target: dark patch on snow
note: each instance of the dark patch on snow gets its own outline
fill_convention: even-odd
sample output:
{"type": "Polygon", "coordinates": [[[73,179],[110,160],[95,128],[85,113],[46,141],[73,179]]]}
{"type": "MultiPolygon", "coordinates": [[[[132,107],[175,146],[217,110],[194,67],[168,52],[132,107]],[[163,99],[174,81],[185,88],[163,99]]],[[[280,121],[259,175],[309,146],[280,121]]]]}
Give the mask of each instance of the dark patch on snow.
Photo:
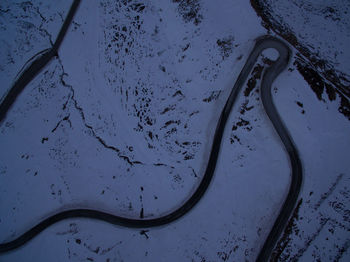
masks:
{"type": "Polygon", "coordinates": [[[163,126],[162,128],[161,126],[161,129],[166,128],[170,125],[174,124],[178,125],[182,122],[179,120],[170,120],[166,122],[163,126]]]}
{"type": "MultiPolygon", "coordinates": [[[[327,95],[329,100],[332,101],[335,99],[335,93],[337,93],[341,101],[338,110],[341,113],[350,120],[350,76],[335,69],[331,63],[325,60],[320,58],[317,52],[299,42],[297,37],[297,33],[292,31],[292,29],[278,17],[274,14],[268,4],[262,0],[250,0],[251,5],[262,19],[262,24],[268,31],[272,30],[283,38],[296,48],[308,61],[307,62],[299,57],[296,65],[299,71],[310,85],[317,97],[321,100],[324,88],[326,88],[327,95]]],[[[333,20],[338,18],[335,10],[331,7],[327,7],[322,11],[325,17],[333,20]]],[[[300,8],[306,8],[306,5],[300,5],[300,8]]]]}
{"type": "Polygon", "coordinates": [[[62,122],[66,121],[68,122],[70,127],[72,127],[72,124],[69,118],[71,116],[69,115],[66,116],[57,123],[55,127],[51,130],[51,133],[54,133],[58,128],[61,124],[62,122]]]}
{"type": "Polygon", "coordinates": [[[231,144],[235,143],[236,140],[239,144],[241,144],[240,139],[235,135],[234,135],[230,138],[230,142],[231,144]]]}
{"type": "Polygon", "coordinates": [[[160,114],[162,115],[170,111],[173,111],[174,110],[176,106],[174,105],[173,105],[166,107],[160,114]]]}
{"type": "Polygon", "coordinates": [[[246,130],[250,131],[252,130],[252,126],[248,126],[250,125],[250,122],[249,121],[242,118],[240,118],[240,121],[236,122],[232,127],[232,131],[234,131],[238,129],[238,127],[245,127],[246,130]]]}
{"type": "Polygon", "coordinates": [[[144,208],[141,208],[140,213],[140,218],[143,219],[144,217],[144,208]]]}
{"type": "Polygon", "coordinates": [[[350,120],[350,100],[344,92],[332,83],[327,82],[327,80],[321,76],[319,72],[315,69],[313,67],[310,63],[308,63],[303,59],[299,56],[295,61],[294,64],[297,68],[300,73],[308,84],[319,100],[324,101],[323,95],[325,90],[329,100],[334,101],[337,95],[340,99],[340,104],[337,110],[350,120]]]}
{"type": "Polygon", "coordinates": [[[317,210],[326,199],[333,193],[335,189],[338,185],[340,181],[343,177],[343,174],[339,174],[341,175],[338,175],[334,183],[332,183],[332,184],[328,191],[321,195],[321,197],[315,206],[315,210],[317,210]]]}
{"type": "Polygon", "coordinates": [[[147,232],[149,232],[149,230],[141,230],[140,233],[140,235],[143,235],[147,238],[145,239],[149,239],[149,235],[148,237],[147,232]]]}
{"type": "Polygon", "coordinates": [[[255,107],[253,106],[248,106],[249,101],[247,99],[242,105],[240,109],[240,114],[244,115],[246,112],[251,110],[255,107]]]}
{"type": "Polygon", "coordinates": [[[247,85],[247,86],[244,91],[244,96],[248,97],[251,93],[254,88],[256,87],[257,81],[257,80],[261,79],[261,77],[263,70],[263,65],[257,64],[253,69],[251,78],[248,80],[247,85]]]}
{"type": "Polygon", "coordinates": [[[316,71],[309,67],[305,66],[306,65],[301,62],[302,61],[296,60],[294,64],[307,82],[316,95],[319,100],[322,100],[322,96],[325,86],[322,78],[321,77],[316,71]]]}
{"type": "Polygon", "coordinates": [[[299,102],[300,101],[296,101],[296,103],[299,107],[303,108],[303,103],[299,102]]]}
{"type": "Polygon", "coordinates": [[[222,57],[222,59],[228,58],[231,54],[233,50],[233,46],[234,38],[233,36],[229,36],[222,39],[218,39],[217,42],[216,42],[219,47],[219,50],[222,57]]]}
{"type": "Polygon", "coordinates": [[[184,96],[183,93],[179,90],[178,90],[171,96],[174,97],[180,97],[181,99],[185,97],[184,96]]]}
{"type": "Polygon", "coordinates": [[[162,72],[166,72],[166,68],[164,66],[160,65],[159,64],[159,68],[162,72]]]}
{"type": "Polygon", "coordinates": [[[200,24],[203,18],[202,14],[200,13],[201,9],[201,7],[200,0],[173,0],[173,2],[178,4],[178,11],[181,16],[186,23],[191,22],[196,26],[200,24]]]}
{"type": "Polygon", "coordinates": [[[182,48],[183,53],[184,52],[190,47],[190,43],[187,43],[185,47],[182,48]]]}
{"type": "Polygon", "coordinates": [[[142,3],[133,3],[135,4],[131,4],[130,7],[133,11],[141,13],[139,12],[142,12],[145,8],[146,6],[142,3]]]}
{"type": "Polygon", "coordinates": [[[217,91],[212,91],[209,97],[203,99],[202,101],[205,102],[209,103],[210,102],[213,100],[217,100],[220,95],[221,91],[221,90],[217,91]]]}
{"type": "Polygon", "coordinates": [[[291,218],[290,218],[281,238],[277,244],[271,256],[271,261],[275,262],[278,261],[282,253],[290,241],[291,239],[290,234],[294,231],[292,230],[297,230],[296,221],[299,220],[299,210],[301,205],[303,201],[302,197],[298,202],[296,208],[295,208],[291,218]]]}
{"type": "Polygon", "coordinates": [[[339,231],[350,232],[350,212],[348,206],[350,195],[346,183],[340,183],[344,177],[344,174],[339,174],[326,192],[320,195],[318,200],[314,205],[314,192],[310,191],[308,194],[309,199],[302,204],[299,202],[285,230],[283,235],[274,251],[272,261],[298,261],[308,250],[312,249],[313,255],[316,261],[323,261],[322,258],[327,251],[328,255],[327,261],[339,261],[343,254],[350,246],[350,241],[335,237],[339,231]],[[302,211],[304,215],[307,209],[311,210],[308,217],[303,217],[298,214],[302,211]],[[327,240],[335,241],[327,250],[327,240]],[[308,228],[312,224],[314,229],[310,231],[304,229],[308,228]],[[334,235],[333,239],[330,238],[334,235]]]}

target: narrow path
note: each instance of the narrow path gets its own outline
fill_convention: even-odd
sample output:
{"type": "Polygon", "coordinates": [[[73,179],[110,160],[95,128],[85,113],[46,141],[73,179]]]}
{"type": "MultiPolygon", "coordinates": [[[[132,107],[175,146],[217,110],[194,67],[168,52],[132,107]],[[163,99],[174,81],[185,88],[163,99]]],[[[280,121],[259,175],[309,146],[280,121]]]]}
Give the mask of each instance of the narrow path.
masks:
{"type": "MultiPolygon", "coordinates": [[[[218,120],[209,158],[204,176],[198,187],[191,196],[182,206],[166,215],[152,219],[131,219],[91,209],[72,209],[61,212],[49,217],[42,221],[19,237],[9,242],[0,244],[0,253],[4,253],[17,248],[23,245],[51,225],[65,219],[81,217],[80,218],[98,219],[113,224],[133,228],[144,228],[160,226],[171,222],[183,216],[197,204],[206,191],[212,179],[215,169],[220,150],[223,134],[229,115],[241,89],[261,52],[268,48],[275,48],[279,53],[279,57],[264,73],[261,85],[261,95],[264,107],[275,129],[284,145],[289,157],[292,168],[292,179],[288,195],[274,224],[257,258],[257,261],[267,261],[281,234],[295,206],[300,190],[302,178],[302,168],[297,150],[273,103],[271,93],[271,87],[274,80],[286,67],[289,61],[290,53],[288,46],[278,39],[269,36],[265,36],[257,39],[255,46],[247,60],[230,94],[218,120]]],[[[18,96],[26,86],[40,71],[55,56],[79,5],[80,0],[75,0],[70,10],[53,47],[35,60],[21,75],[0,105],[0,125],[6,117],[7,113],[18,96]]]]}

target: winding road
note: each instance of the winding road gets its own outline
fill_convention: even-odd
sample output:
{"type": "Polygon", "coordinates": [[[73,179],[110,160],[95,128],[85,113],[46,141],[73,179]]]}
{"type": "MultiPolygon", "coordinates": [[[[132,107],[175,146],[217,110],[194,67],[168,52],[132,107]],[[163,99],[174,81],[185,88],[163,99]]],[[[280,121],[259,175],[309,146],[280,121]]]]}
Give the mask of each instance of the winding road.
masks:
{"type": "MultiPolygon", "coordinates": [[[[51,225],[60,221],[71,218],[85,218],[102,220],[109,223],[116,225],[133,228],[146,228],[159,226],[170,223],[184,215],[196,205],[205,193],[212,179],[215,169],[221,146],[224,130],[229,116],[240,91],[258,58],[263,51],[268,48],[275,48],[279,53],[279,57],[270,67],[265,70],[261,84],[261,97],[265,110],[282,142],[289,157],[292,169],[291,174],[292,178],[288,194],[281,209],[279,214],[272,227],[269,234],[262,247],[256,261],[267,261],[271,254],[293,211],[296,204],[300,189],[302,180],[302,167],[297,150],[289,133],[278,113],[273,102],[271,92],[272,83],[281,72],[285,69],[288,64],[290,56],[290,49],[284,42],[270,36],[264,36],[257,39],[255,45],[248,58],[230,94],[218,120],[205,173],[198,187],[190,197],[182,206],[168,214],[154,219],[132,219],[119,216],[112,214],[90,209],[72,209],[61,212],[49,217],[42,221],[20,236],[12,241],[0,244],[0,253],[4,253],[15,249],[23,245],[51,225]]],[[[80,0],[75,0],[73,3],[56,40],[52,48],[44,52],[33,61],[22,73],[3,100],[0,105],[0,125],[2,124],[17,97],[26,86],[58,53],[59,48],[78,8],[80,0]]]]}

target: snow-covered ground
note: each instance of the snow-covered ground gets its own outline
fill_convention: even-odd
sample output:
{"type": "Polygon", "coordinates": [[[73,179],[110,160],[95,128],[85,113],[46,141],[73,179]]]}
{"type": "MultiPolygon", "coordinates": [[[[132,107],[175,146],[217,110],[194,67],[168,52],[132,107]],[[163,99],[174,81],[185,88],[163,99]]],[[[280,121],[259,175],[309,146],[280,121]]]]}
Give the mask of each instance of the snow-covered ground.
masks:
{"type": "MultiPolygon", "coordinates": [[[[55,59],[30,83],[19,97],[0,128],[0,242],[8,241],[24,232],[44,217],[70,207],[88,207],[130,217],[156,217],[180,206],[197,186],[204,172],[218,115],[257,37],[267,33],[248,1],[160,1],[125,1],[83,1],[55,59]]],[[[231,115],[224,135],[222,147],[214,178],[206,194],[196,207],[178,221],[165,226],[143,230],[123,228],[92,220],[74,219],[53,225],[20,249],[0,256],[1,261],[253,261],[265,239],[287,193],[290,177],[288,158],[264,111],[259,96],[259,83],[266,58],[262,57],[256,66],[231,115]]],[[[304,176],[299,214],[289,235],[282,240],[287,244],[281,255],[281,261],[296,258],[306,262],[321,257],[327,261],[347,261],[350,257],[348,249],[350,224],[349,205],[350,168],[347,154],[350,143],[350,123],[338,110],[338,101],[319,101],[293,64],[293,59],[287,71],[283,72],[274,84],[274,98],[282,117],[290,131],[300,152],[304,168],[304,176]]],[[[0,4],[0,62],[1,95],[5,94],[24,64],[35,54],[49,47],[57,34],[71,4],[66,1],[25,2],[5,1],[0,4]]]]}
{"type": "Polygon", "coordinates": [[[338,97],[339,111],[350,120],[350,86],[349,63],[350,53],[348,47],[350,42],[349,17],[350,5],[349,1],[344,0],[330,1],[312,1],[308,0],[294,1],[290,1],[270,0],[266,1],[258,0],[250,0],[251,4],[262,19],[262,23],[269,31],[271,30],[283,38],[296,48],[298,57],[294,62],[298,70],[316,94],[319,100],[334,100],[338,97]],[[324,97],[327,93],[328,97],[324,97]]]}
{"type": "Polygon", "coordinates": [[[322,0],[314,1],[310,0],[294,1],[272,0],[265,1],[265,3],[273,15],[275,20],[282,26],[286,27],[285,30],[290,30],[295,33],[298,40],[302,45],[309,49],[311,53],[321,59],[325,60],[338,70],[342,71],[349,76],[350,66],[350,51],[348,47],[350,40],[350,30],[349,26],[350,22],[350,3],[346,0],[322,0]]]}

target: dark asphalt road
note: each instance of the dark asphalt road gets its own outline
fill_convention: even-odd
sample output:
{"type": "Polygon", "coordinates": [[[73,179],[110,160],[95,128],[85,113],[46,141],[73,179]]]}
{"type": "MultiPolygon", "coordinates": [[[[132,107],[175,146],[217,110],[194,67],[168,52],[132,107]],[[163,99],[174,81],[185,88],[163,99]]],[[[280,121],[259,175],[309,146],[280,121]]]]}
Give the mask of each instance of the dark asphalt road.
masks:
{"type": "MultiPolygon", "coordinates": [[[[293,210],[297,200],[300,189],[302,178],[302,168],[296,148],[273,103],[271,95],[271,85],[274,80],[287,66],[290,54],[288,46],[278,39],[269,36],[265,36],[258,39],[251,53],[234,86],[218,120],[209,158],[204,176],[198,187],[188,200],[180,207],[172,212],[164,216],[152,219],[132,219],[118,216],[100,211],[88,209],[74,209],[61,212],[49,217],[42,221],[19,237],[9,242],[0,244],[0,253],[4,253],[17,248],[23,245],[51,225],[60,221],[70,218],[75,218],[79,217],[102,220],[112,224],[128,227],[139,228],[145,228],[158,226],[167,224],[183,216],[195,206],[205,193],[212,179],[215,169],[220,150],[223,134],[229,115],[241,89],[259,56],[264,49],[271,48],[277,49],[280,55],[278,59],[265,71],[261,86],[261,95],[264,107],[275,129],[284,145],[289,157],[292,168],[292,180],[288,195],[278,216],[258,256],[257,261],[267,261],[281,234],[293,210]]],[[[28,68],[24,70],[7,95],[0,105],[0,124],[2,124],[5,118],[7,113],[18,96],[26,86],[52,58],[56,56],[61,43],[79,5],[80,0],[75,0],[72,5],[70,10],[53,47],[43,54],[37,57],[28,68]]]]}

